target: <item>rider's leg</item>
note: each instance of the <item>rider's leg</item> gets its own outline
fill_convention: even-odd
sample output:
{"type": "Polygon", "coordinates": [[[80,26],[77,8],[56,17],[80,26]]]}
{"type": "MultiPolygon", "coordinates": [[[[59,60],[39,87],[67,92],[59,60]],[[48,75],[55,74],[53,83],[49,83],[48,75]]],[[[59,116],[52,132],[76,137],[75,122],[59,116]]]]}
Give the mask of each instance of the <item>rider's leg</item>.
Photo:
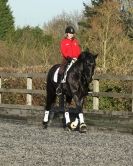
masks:
{"type": "Polygon", "coordinates": [[[83,98],[79,98],[79,96],[75,94],[73,98],[75,102],[77,111],[79,112],[78,117],[79,115],[79,128],[80,132],[86,132],[87,131],[87,127],[84,121],[83,107],[84,99],[83,98]]]}
{"type": "Polygon", "coordinates": [[[57,82],[57,86],[56,93],[57,95],[61,95],[62,93],[62,83],[61,82],[63,78],[65,69],[66,68],[67,60],[64,58],[62,61],[62,63],[59,70],[57,82]]]}
{"type": "Polygon", "coordinates": [[[58,76],[57,82],[58,86],[57,85],[56,93],[57,95],[61,95],[62,93],[62,83],[61,83],[63,76],[64,75],[59,73],[58,76]]]}

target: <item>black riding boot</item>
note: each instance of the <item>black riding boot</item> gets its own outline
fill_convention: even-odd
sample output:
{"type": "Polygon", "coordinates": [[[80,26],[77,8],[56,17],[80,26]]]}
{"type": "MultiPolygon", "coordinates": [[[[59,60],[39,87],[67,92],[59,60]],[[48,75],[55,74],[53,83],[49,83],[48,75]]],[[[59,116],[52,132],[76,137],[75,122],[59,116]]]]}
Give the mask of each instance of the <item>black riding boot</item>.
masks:
{"type": "Polygon", "coordinates": [[[62,93],[62,82],[61,84],[62,79],[62,75],[60,74],[58,74],[57,84],[58,84],[56,89],[56,93],[57,95],[61,95],[62,93]]]}

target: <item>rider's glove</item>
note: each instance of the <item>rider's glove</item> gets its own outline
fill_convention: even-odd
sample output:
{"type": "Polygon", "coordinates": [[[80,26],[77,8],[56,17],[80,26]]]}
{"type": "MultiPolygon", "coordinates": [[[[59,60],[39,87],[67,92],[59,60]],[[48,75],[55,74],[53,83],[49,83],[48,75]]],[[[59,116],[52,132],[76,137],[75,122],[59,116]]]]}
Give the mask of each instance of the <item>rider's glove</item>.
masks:
{"type": "Polygon", "coordinates": [[[67,58],[66,58],[68,62],[71,62],[72,58],[69,57],[71,56],[67,56],[67,58]]]}

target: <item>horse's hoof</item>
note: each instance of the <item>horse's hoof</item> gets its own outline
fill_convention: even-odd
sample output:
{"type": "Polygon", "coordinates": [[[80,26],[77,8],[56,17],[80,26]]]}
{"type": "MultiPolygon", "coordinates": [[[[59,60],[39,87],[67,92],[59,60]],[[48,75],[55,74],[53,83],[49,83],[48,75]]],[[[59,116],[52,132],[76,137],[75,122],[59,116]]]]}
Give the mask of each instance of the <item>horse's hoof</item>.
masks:
{"type": "Polygon", "coordinates": [[[80,124],[79,129],[80,132],[82,133],[86,133],[87,131],[87,127],[85,123],[81,123],[83,124],[80,124]]]}
{"type": "Polygon", "coordinates": [[[71,122],[67,123],[65,127],[65,131],[71,131],[71,123],[69,123],[71,122]]]}
{"type": "Polygon", "coordinates": [[[77,131],[78,125],[75,125],[73,122],[70,124],[71,130],[75,131],[76,129],[77,131]]]}
{"type": "Polygon", "coordinates": [[[48,128],[48,122],[44,122],[43,120],[42,125],[43,123],[43,128],[46,129],[48,128]]]}

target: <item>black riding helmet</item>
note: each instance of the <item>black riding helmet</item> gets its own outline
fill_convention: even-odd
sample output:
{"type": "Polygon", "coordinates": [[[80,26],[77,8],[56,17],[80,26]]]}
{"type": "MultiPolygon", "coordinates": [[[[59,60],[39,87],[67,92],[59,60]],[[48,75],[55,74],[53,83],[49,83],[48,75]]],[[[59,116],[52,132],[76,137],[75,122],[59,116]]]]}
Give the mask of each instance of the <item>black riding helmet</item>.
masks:
{"type": "Polygon", "coordinates": [[[75,29],[71,26],[68,26],[65,31],[65,33],[69,33],[74,34],[75,33],[75,29]]]}

